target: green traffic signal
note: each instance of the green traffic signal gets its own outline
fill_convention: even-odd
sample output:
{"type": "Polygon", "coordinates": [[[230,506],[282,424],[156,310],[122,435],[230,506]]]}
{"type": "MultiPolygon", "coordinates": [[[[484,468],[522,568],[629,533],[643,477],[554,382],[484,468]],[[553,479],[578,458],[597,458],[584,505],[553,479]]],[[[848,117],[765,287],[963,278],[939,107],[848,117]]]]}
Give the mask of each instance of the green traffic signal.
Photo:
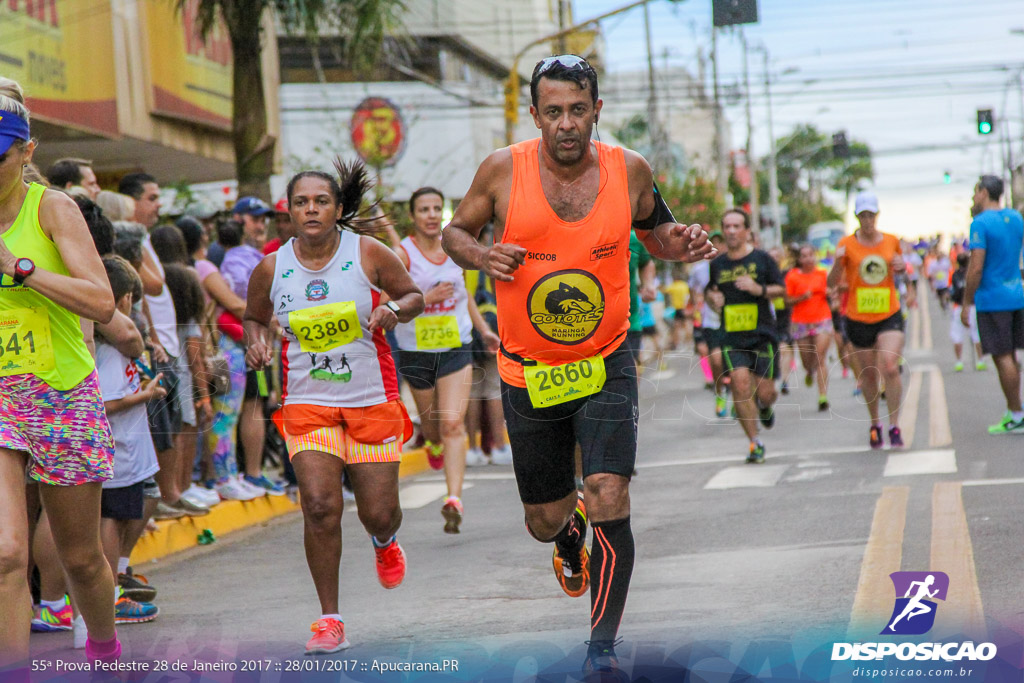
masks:
{"type": "Polygon", "coordinates": [[[944,182],[947,184],[951,183],[951,173],[947,170],[944,174],[944,182]]]}
{"type": "Polygon", "coordinates": [[[993,110],[989,109],[979,109],[977,112],[977,129],[979,134],[984,135],[992,134],[994,127],[994,121],[993,110]]]}

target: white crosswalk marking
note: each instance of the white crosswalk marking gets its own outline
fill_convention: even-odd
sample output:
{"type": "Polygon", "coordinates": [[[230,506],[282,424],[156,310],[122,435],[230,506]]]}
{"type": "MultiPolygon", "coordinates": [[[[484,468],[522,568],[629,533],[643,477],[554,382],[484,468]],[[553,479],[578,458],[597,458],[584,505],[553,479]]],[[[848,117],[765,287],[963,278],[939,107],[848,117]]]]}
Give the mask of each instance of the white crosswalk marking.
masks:
{"type": "Polygon", "coordinates": [[[704,489],[726,489],[746,487],[770,487],[776,485],[788,467],[787,465],[765,465],[748,465],[729,467],[720,471],[705,485],[704,489]]]}
{"type": "Polygon", "coordinates": [[[892,453],[888,457],[883,476],[887,477],[932,474],[956,473],[958,471],[956,461],[954,449],[940,449],[938,450],[927,450],[902,453],[892,453]]]}
{"type": "MultiPolygon", "coordinates": [[[[400,488],[399,493],[401,507],[406,510],[421,508],[435,501],[440,501],[447,493],[446,483],[417,483],[400,488]]],[[[468,482],[463,485],[463,491],[473,487],[468,482]]]]}

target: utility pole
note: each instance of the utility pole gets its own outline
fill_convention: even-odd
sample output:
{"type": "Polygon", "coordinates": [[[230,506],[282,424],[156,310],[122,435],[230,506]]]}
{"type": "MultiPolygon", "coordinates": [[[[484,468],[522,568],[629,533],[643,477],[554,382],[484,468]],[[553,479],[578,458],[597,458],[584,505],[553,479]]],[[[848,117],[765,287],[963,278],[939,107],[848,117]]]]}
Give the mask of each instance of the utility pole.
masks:
{"type": "Polygon", "coordinates": [[[650,161],[656,176],[665,170],[663,162],[663,146],[664,142],[658,117],[657,100],[655,82],[655,74],[651,33],[649,4],[645,3],[643,7],[648,67],[648,133],[651,143],[651,156],[650,161]]]}
{"type": "Polygon", "coordinates": [[[775,236],[775,244],[782,245],[781,210],[780,212],[777,166],[777,157],[776,142],[774,137],[770,85],[769,62],[767,49],[763,48],[764,79],[767,108],[767,121],[770,146],[770,154],[768,160],[769,184],[769,196],[770,212],[773,223],[775,236]]]}
{"type": "Polygon", "coordinates": [[[753,127],[751,99],[752,95],[749,78],[748,44],[744,32],[740,28],[740,34],[743,50],[744,72],[744,84],[746,99],[747,136],[746,149],[747,163],[750,175],[750,193],[751,223],[754,230],[760,232],[760,220],[759,187],[757,179],[757,163],[752,149],[753,127]]]}
{"type": "Polygon", "coordinates": [[[557,0],[558,6],[558,25],[560,34],[558,38],[558,54],[566,54],[568,50],[566,38],[568,34],[562,33],[566,27],[566,5],[569,0],[557,0]]]}
{"type": "Polygon", "coordinates": [[[723,151],[724,142],[723,121],[723,114],[720,102],[720,94],[719,89],[717,40],[718,28],[712,25],[711,43],[712,56],[713,102],[714,140],[714,157],[717,171],[716,176],[716,184],[718,195],[723,197],[727,194],[728,178],[725,155],[723,151]]]}

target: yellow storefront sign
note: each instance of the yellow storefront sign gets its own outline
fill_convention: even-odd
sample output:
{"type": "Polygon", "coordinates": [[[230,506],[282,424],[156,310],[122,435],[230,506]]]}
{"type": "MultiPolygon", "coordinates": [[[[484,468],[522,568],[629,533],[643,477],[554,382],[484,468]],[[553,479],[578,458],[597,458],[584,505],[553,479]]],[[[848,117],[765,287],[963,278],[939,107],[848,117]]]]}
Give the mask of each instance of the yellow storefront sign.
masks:
{"type": "Polygon", "coordinates": [[[232,54],[228,34],[222,22],[218,22],[205,41],[200,37],[197,20],[198,0],[188,0],[182,13],[177,11],[175,2],[164,0],[147,0],[144,5],[145,11],[144,34],[148,45],[154,114],[186,120],[191,123],[200,123],[227,131],[231,130],[232,102],[232,54]]]}
{"type": "Polygon", "coordinates": [[[0,74],[18,81],[25,91],[28,105],[34,118],[113,136],[118,134],[111,0],[4,0],[0,5],[0,74]]]}

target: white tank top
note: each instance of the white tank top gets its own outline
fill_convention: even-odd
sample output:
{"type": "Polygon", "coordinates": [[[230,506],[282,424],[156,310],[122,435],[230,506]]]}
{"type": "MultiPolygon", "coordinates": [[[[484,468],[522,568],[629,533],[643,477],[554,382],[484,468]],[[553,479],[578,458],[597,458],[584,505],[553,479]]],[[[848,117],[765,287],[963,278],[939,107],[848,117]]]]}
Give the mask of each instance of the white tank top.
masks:
{"type": "Polygon", "coordinates": [[[279,248],[270,296],[278,321],[284,331],[282,347],[284,374],[283,404],[308,404],[333,407],[361,407],[377,405],[399,398],[398,382],[390,348],[380,328],[371,335],[367,329],[370,314],[379,304],[381,291],[370,283],[361,265],[359,235],[340,230],[341,239],[337,252],[324,269],[313,271],[302,265],[295,254],[295,239],[279,248]]]}
{"type": "Polygon", "coordinates": [[[440,264],[432,262],[421,252],[410,236],[400,242],[409,257],[409,272],[413,281],[425,294],[438,283],[449,282],[454,285],[454,295],[444,301],[426,306],[423,313],[409,323],[399,323],[394,330],[400,351],[444,352],[472,342],[472,323],[468,309],[468,294],[465,284],[463,269],[448,257],[440,264]]]}

